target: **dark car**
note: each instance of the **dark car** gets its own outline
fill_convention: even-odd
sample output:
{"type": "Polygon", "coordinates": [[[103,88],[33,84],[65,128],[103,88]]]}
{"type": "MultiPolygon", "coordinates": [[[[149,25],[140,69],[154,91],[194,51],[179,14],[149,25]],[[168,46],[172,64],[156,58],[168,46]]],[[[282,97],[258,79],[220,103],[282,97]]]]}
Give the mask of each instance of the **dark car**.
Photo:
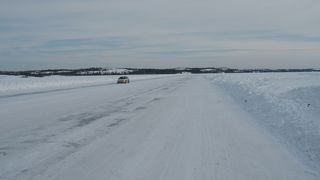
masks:
{"type": "Polygon", "coordinates": [[[125,84],[130,82],[129,78],[126,76],[121,76],[120,78],[119,76],[117,83],[120,84],[125,84]]]}

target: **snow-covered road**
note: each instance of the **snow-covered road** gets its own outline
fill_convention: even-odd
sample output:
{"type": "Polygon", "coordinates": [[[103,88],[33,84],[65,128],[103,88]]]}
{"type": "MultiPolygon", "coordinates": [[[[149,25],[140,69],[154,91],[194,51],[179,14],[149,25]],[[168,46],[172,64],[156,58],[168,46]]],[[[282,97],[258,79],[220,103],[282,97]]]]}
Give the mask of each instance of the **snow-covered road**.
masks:
{"type": "Polygon", "coordinates": [[[234,100],[218,87],[213,84],[205,75],[179,75],[135,81],[127,85],[112,84],[69,89],[58,91],[50,91],[46,93],[21,95],[0,99],[1,126],[0,131],[0,179],[74,180],[98,180],[102,179],[119,180],[157,180],[206,180],[234,180],[265,180],[285,180],[319,179],[319,176],[302,163],[283,145],[265,129],[258,125],[251,115],[241,108],[234,100]]]}

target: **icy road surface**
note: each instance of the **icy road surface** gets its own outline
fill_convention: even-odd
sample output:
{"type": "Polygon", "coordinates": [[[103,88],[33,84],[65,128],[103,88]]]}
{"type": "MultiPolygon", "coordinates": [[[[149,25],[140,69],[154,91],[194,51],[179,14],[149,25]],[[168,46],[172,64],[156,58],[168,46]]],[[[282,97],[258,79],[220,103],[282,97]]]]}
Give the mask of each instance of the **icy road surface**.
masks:
{"type": "Polygon", "coordinates": [[[258,121],[230,96],[212,81],[211,76],[203,75],[178,75],[158,78],[148,78],[125,85],[110,84],[95,86],[91,86],[10,96],[4,96],[0,98],[0,180],[99,180],[104,179],[111,180],[243,180],[297,180],[320,179],[319,174],[298,158],[284,145],[263,126],[258,125],[258,121]]]}

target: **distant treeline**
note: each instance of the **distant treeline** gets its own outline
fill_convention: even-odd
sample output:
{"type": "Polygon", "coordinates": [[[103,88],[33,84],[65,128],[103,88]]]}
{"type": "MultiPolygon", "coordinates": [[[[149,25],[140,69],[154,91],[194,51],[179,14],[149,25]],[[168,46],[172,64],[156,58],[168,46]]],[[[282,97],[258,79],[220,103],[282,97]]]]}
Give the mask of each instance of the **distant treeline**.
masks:
{"type": "Polygon", "coordinates": [[[129,74],[133,75],[152,74],[177,74],[190,73],[194,74],[213,73],[256,73],[279,72],[320,72],[320,69],[243,69],[221,68],[215,68],[211,67],[203,68],[182,68],[160,69],[150,69],[146,68],[141,69],[137,68],[127,68],[115,69],[101,68],[93,67],[95,68],[77,69],[55,69],[41,70],[19,71],[0,71],[0,75],[11,75],[27,77],[30,76],[35,77],[39,77],[55,75],[70,76],[81,76],[104,75],[120,75],[129,74]]]}

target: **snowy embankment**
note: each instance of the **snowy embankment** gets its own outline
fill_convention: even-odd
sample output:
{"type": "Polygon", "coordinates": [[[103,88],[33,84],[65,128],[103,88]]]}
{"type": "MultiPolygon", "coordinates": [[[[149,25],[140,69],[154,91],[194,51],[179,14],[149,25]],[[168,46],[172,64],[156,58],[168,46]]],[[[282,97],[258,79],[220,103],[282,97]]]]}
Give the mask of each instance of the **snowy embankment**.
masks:
{"type": "MultiPolygon", "coordinates": [[[[101,85],[112,84],[116,83],[117,79],[120,75],[104,76],[57,76],[35,77],[31,77],[25,78],[18,76],[12,76],[0,75],[0,96],[7,96],[19,94],[33,93],[49,91],[64,89],[84,87],[90,86],[101,85]]],[[[142,80],[147,79],[167,77],[171,75],[151,75],[147,76],[135,75],[130,75],[129,77],[131,81],[142,80]]]]}
{"type": "Polygon", "coordinates": [[[262,74],[229,74],[209,75],[207,76],[212,82],[220,87],[230,95],[245,109],[251,114],[261,123],[265,126],[276,136],[280,138],[282,142],[295,149],[295,153],[299,154],[305,160],[313,166],[320,167],[320,73],[264,73],[262,74]]]}

